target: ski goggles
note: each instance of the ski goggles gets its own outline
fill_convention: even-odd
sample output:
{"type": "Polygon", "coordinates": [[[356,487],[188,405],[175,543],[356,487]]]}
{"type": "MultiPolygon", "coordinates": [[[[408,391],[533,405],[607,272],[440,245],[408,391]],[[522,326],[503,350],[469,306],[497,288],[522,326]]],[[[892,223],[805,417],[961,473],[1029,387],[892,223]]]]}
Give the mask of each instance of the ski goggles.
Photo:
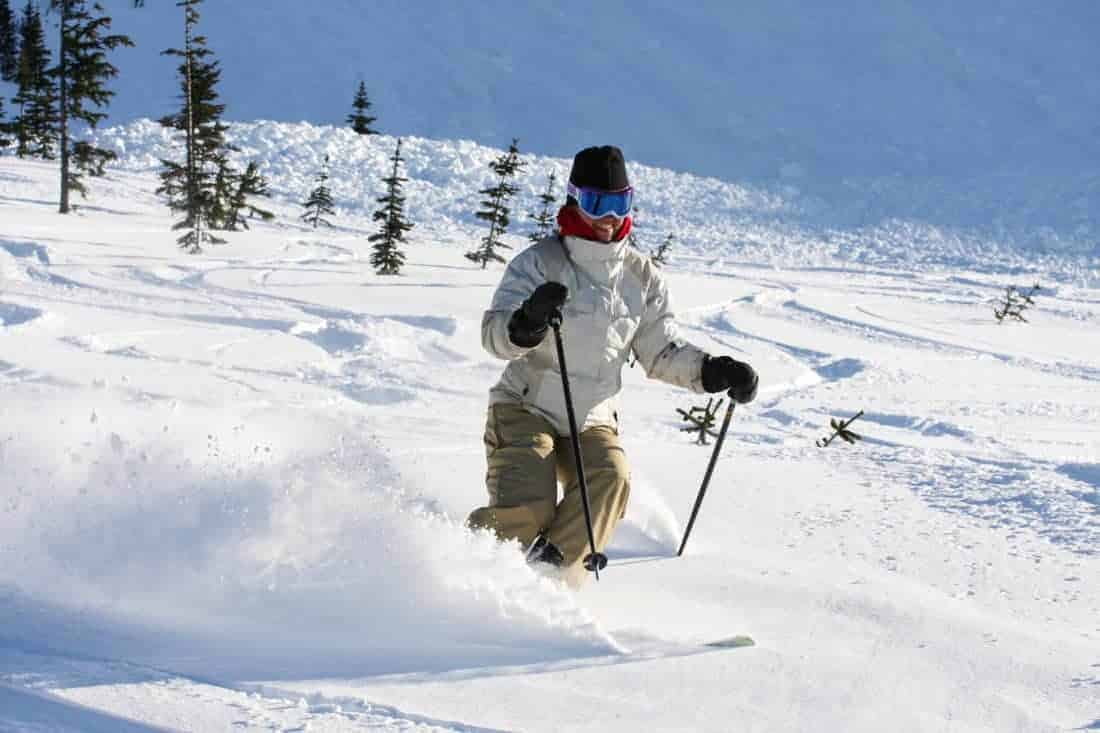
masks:
{"type": "Polygon", "coordinates": [[[633,187],[628,187],[618,191],[606,191],[576,186],[572,183],[567,183],[567,194],[576,200],[579,206],[585,214],[594,219],[598,219],[610,215],[621,219],[629,215],[632,207],[633,193],[633,187]]]}

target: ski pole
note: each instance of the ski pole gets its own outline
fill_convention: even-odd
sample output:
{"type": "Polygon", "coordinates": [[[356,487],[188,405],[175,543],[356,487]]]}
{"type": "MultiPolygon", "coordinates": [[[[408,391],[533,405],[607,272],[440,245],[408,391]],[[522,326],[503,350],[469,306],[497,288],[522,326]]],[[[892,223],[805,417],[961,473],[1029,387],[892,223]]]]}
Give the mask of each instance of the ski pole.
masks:
{"type": "Polygon", "coordinates": [[[682,556],[700,508],[728,429],[730,424],[735,405],[732,395],[728,395],[729,402],[725,416],[711,456],[688,523],[681,544],[677,553],[677,557],[682,556]]]}
{"type": "Polygon", "coordinates": [[[570,427],[571,441],[575,458],[584,514],[591,553],[583,561],[585,569],[595,573],[596,579],[599,580],[599,570],[604,568],[608,562],[606,556],[596,551],[587,484],[584,470],[580,444],[570,387],[568,379],[564,349],[560,330],[562,319],[560,312],[551,316],[550,323],[554,331],[557,353],[562,379],[565,403],[570,427]]]}

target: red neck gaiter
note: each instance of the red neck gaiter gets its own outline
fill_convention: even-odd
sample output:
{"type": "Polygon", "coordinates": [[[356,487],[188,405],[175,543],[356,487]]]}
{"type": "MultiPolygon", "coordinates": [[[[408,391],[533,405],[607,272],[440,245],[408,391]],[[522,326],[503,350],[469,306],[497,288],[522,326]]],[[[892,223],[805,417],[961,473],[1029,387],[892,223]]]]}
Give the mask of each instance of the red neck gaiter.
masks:
{"type": "MultiPolygon", "coordinates": [[[[564,206],[558,211],[557,221],[561,235],[574,236],[593,241],[603,242],[574,206],[564,206]]],[[[627,215],[613,237],[613,241],[618,242],[627,237],[632,228],[632,218],[627,215]]]]}

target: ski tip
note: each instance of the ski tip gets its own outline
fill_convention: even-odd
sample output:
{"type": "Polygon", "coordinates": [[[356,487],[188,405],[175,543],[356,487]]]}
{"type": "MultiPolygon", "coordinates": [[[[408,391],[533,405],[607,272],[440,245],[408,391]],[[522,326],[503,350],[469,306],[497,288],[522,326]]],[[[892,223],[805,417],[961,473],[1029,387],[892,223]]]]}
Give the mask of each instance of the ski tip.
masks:
{"type": "Polygon", "coordinates": [[[738,648],[755,646],[755,642],[750,636],[744,635],[739,635],[731,637],[713,641],[706,643],[705,646],[715,648],[738,648]]]}

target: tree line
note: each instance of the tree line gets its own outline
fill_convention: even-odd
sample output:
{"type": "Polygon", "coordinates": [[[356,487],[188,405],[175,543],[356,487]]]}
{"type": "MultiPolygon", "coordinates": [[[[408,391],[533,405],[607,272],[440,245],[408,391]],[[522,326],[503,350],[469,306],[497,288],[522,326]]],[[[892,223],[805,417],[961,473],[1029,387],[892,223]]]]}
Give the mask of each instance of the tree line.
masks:
{"type": "MultiPolygon", "coordinates": [[[[12,115],[8,120],[4,98],[0,96],[0,150],[11,148],[18,157],[60,161],[60,214],[72,210],[71,192],[87,197],[84,176],[103,176],[104,166],[117,156],[111,151],[97,148],[81,136],[107,118],[107,109],[115,94],[107,84],[120,73],[110,60],[111,51],[135,46],[130,37],[111,32],[112,19],[97,0],[44,0],[46,15],[55,15],[59,35],[55,60],[48,44],[41,2],[27,0],[18,17],[9,0],[0,0],[0,79],[17,87],[11,99],[12,115]]],[[[196,32],[200,0],[177,0],[176,5],[184,9],[184,47],[163,52],[180,58],[181,110],[160,120],[162,125],[183,133],[187,159],[181,163],[166,162],[162,185],[174,210],[185,211],[185,220],[231,229],[242,227],[242,213],[259,214],[240,202],[243,196],[262,195],[263,185],[257,170],[238,172],[228,167],[226,154],[235,150],[223,140],[227,128],[220,120],[225,107],[218,103],[216,87],[221,71],[204,38],[196,32]],[[187,208],[181,209],[181,192],[189,199],[187,208]]],[[[365,83],[360,82],[347,123],[361,134],[375,134],[365,83]]],[[[134,8],[144,7],[144,0],[133,0],[134,8]]]]}
{"type": "MultiPolygon", "coordinates": [[[[14,115],[7,121],[0,96],[0,151],[10,147],[18,157],[59,161],[59,214],[72,211],[72,193],[88,197],[86,177],[102,177],[106,165],[118,156],[112,151],[96,147],[86,135],[107,117],[107,109],[115,93],[107,85],[120,72],[109,60],[112,51],[135,46],[128,36],[111,32],[112,20],[97,0],[46,0],[46,13],[57,13],[58,59],[52,60],[39,3],[27,0],[18,19],[8,0],[0,0],[0,78],[17,86],[11,101],[14,115]]],[[[270,220],[275,216],[257,202],[269,195],[268,184],[254,160],[241,171],[231,163],[232,154],[240,151],[227,140],[228,126],[221,120],[226,107],[219,99],[221,68],[199,29],[201,0],[175,0],[182,11],[182,48],[170,48],[161,53],[178,59],[179,109],[158,122],[176,133],[181,144],[180,159],[162,159],[158,192],[180,218],[172,228],[181,231],[177,244],[187,253],[200,253],[206,245],[226,242],[217,232],[247,229],[249,219],[270,220]]],[[[490,227],[479,247],[464,256],[485,268],[490,261],[505,262],[497,250],[510,247],[502,241],[511,221],[511,200],[519,190],[513,180],[526,164],[519,159],[518,140],[513,140],[507,152],[489,164],[497,181],[481,191],[480,209],[474,215],[490,227]]],[[[367,240],[373,243],[371,263],[380,274],[398,274],[406,258],[401,248],[414,225],[407,220],[403,190],[401,142],[398,138],[389,175],[382,179],[387,188],[373,217],[380,229],[367,240]]],[[[329,183],[329,162],[327,157],[301,218],[314,227],[329,225],[336,210],[329,183]]],[[[359,81],[346,122],[359,135],[378,135],[365,82],[359,81]]],[[[539,196],[541,210],[530,215],[537,225],[529,236],[534,242],[555,231],[555,175],[550,173],[545,193],[539,196]]],[[[660,264],[667,245],[654,255],[660,264]]],[[[134,0],[133,8],[142,8],[144,0],[134,0]]]]}
{"type": "MultiPolygon", "coordinates": [[[[482,199],[474,216],[487,224],[488,230],[477,248],[465,253],[465,257],[485,268],[491,262],[507,262],[498,250],[511,248],[503,239],[512,221],[512,199],[521,189],[514,180],[527,165],[520,159],[518,139],[513,139],[507,150],[488,164],[495,177],[493,184],[478,191],[482,199]]],[[[391,159],[392,167],[390,175],[384,178],[387,193],[375,200],[382,206],[372,216],[381,228],[367,240],[374,243],[371,261],[379,274],[398,274],[406,256],[400,246],[407,243],[404,235],[415,226],[407,220],[402,186],[408,179],[400,176],[402,141],[399,137],[391,159]]],[[[332,222],[328,218],[336,213],[330,186],[330,161],[327,155],[315,180],[316,185],[303,205],[304,211],[300,219],[316,228],[322,225],[332,227],[332,222]]],[[[530,241],[537,242],[556,233],[557,178],[554,170],[547,174],[546,188],[537,198],[540,209],[527,215],[536,224],[526,236],[530,241]]],[[[674,237],[670,233],[657,248],[649,252],[649,257],[658,267],[666,263],[674,237]]],[[[631,246],[641,249],[637,240],[632,233],[628,238],[631,246]]]]}

